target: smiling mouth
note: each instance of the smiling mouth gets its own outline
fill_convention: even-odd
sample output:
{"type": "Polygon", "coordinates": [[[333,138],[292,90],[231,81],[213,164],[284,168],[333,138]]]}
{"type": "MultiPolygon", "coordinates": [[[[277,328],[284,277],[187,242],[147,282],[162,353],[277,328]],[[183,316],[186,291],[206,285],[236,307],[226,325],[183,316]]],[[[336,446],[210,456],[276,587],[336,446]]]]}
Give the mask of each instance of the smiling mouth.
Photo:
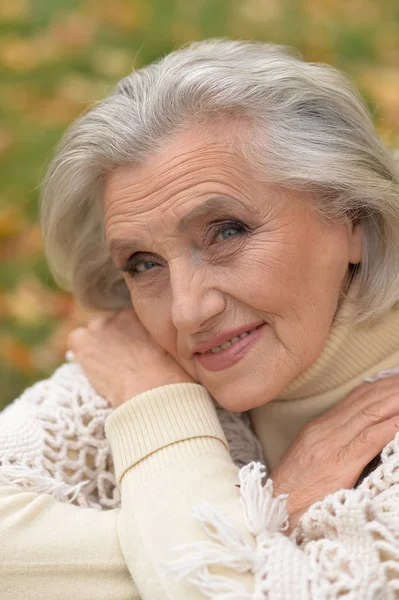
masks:
{"type": "Polygon", "coordinates": [[[244,332],[238,336],[236,336],[227,341],[222,344],[203,353],[197,353],[200,354],[205,354],[218,353],[228,348],[238,342],[245,337],[251,334],[252,333],[262,325],[260,325],[245,332],[244,332]]]}

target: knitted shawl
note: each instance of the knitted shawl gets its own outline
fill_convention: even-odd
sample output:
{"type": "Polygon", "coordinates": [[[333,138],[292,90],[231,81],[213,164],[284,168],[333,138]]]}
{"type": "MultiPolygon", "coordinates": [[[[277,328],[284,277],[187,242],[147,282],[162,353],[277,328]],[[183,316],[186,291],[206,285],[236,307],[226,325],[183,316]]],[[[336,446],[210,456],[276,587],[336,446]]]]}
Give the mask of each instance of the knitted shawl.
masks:
{"type": "MultiPolygon", "coordinates": [[[[182,556],[165,565],[165,573],[190,578],[206,598],[217,600],[242,600],[351,599],[355,600],[399,598],[399,434],[383,449],[380,465],[353,490],[342,489],[311,506],[303,516],[297,529],[289,536],[284,534],[288,521],[285,494],[274,499],[272,479],[268,479],[261,446],[252,430],[248,413],[231,413],[214,403],[227,440],[232,459],[239,469],[238,476],[244,519],[256,542],[251,548],[242,540],[226,517],[217,507],[204,503],[194,508],[194,517],[200,521],[209,538],[209,542],[197,542],[182,548],[182,556]],[[245,591],[235,579],[212,575],[209,569],[213,564],[225,565],[237,572],[252,572],[254,579],[254,592],[245,591]]],[[[0,413],[0,485],[14,485],[29,491],[52,494],[59,501],[99,510],[108,510],[120,507],[120,494],[115,479],[112,455],[104,431],[105,422],[112,409],[106,400],[95,392],[78,364],[63,364],[49,379],[36,383],[0,413]]],[[[388,376],[393,372],[383,372],[380,377],[388,376]]]]}

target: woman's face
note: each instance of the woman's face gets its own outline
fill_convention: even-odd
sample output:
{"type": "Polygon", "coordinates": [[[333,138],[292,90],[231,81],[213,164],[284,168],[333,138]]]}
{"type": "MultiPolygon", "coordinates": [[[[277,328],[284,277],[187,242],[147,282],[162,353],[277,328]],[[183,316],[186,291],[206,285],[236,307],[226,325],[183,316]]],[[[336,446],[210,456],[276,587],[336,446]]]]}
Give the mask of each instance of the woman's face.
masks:
{"type": "Polygon", "coordinates": [[[216,127],[213,133],[194,131],[177,136],[142,166],[118,167],[107,176],[104,203],[107,242],[116,265],[122,269],[136,313],[144,326],[161,346],[172,355],[195,380],[204,385],[221,405],[232,411],[243,411],[267,403],[279,394],[283,388],[317,359],[325,343],[348,271],[348,264],[360,262],[361,255],[361,231],[349,223],[329,224],[322,222],[312,209],[313,198],[304,193],[281,190],[256,178],[249,165],[216,127]]]}

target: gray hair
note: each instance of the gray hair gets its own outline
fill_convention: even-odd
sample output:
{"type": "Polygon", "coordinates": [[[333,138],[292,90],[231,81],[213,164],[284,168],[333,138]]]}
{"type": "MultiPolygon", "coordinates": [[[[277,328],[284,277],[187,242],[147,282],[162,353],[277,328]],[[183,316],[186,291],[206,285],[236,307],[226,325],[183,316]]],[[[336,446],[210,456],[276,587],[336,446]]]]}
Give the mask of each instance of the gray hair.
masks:
{"type": "Polygon", "coordinates": [[[286,188],[314,192],[318,212],[326,219],[362,219],[364,234],[363,258],[357,272],[359,284],[355,318],[358,322],[377,317],[399,301],[399,171],[393,156],[379,140],[366,106],[351,82],[334,67],[317,63],[307,63],[291,49],[259,42],[210,40],[190,44],[129,75],[120,81],[113,93],[82,116],[68,129],[58,146],[43,183],[41,202],[41,222],[47,259],[56,281],[74,293],[82,304],[99,309],[117,309],[131,305],[129,294],[121,273],[113,263],[106,247],[101,202],[105,174],[115,166],[143,163],[154,151],[167,145],[167,140],[190,122],[208,124],[231,116],[244,127],[237,127],[238,147],[264,179],[286,188]]]}

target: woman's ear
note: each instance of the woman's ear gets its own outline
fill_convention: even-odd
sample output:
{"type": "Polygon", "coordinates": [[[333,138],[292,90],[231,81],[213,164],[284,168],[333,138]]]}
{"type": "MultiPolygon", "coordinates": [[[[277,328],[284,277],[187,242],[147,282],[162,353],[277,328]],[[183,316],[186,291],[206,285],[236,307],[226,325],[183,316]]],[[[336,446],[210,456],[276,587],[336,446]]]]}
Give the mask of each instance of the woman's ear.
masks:
{"type": "Polygon", "coordinates": [[[349,264],[358,264],[362,261],[363,245],[363,230],[360,219],[356,219],[348,222],[349,232],[349,264]]]}

